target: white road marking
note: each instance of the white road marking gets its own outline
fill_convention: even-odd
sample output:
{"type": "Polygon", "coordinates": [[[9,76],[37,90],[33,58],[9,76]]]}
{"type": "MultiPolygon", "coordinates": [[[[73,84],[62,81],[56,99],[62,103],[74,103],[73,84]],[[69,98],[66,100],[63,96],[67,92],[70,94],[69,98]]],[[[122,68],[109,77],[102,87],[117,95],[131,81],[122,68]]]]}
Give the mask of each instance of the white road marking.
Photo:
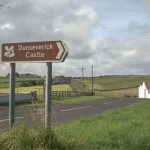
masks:
{"type": "MultiPolygon", "coordinates": [[[[5,120],[0,120],[0,123],[5,122],[10,120],[8,119],[3,119],[5,120]]],[[[17,117],[14,119],[21,119],[25,117],[23,117],[17,117]]]]}
{"type": "Polygon", "coordinates": [[[114,102],[108,102],[106,103],[102,103],[106,105],[112,103],[114,102]]]}
{"type": "Polygon", "coordinates": [[[60,110],[61,112],[65,112],[75,110],[88,108],[93,107],[91,106],[86,106],[82,107],[78,107],[69,109],[60,110]]]}

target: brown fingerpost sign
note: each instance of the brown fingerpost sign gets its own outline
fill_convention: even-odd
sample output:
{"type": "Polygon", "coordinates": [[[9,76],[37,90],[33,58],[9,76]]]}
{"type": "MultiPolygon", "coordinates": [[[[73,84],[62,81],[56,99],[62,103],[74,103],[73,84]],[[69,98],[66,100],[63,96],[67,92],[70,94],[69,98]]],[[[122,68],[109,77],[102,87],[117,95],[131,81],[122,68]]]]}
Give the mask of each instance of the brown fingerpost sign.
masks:
{"type": "Polygon", "coordinates": [[[45,128],[50,128],[51,126],[51,99],[52,73],[52,63],[55,62],[63,62],[66,58],[68,54],[68,49],[65,43],[61,41],[43,41],[41,42],[33,42],[13,43],[3,43],[0,47],[0,61],[8,63],[10,63],[10,69],[11,67],[10,74],[10,87],[9,106],[9,124],[11,128],[14,125],[15,121],[15,69],[16,63],[21,62],[45,62],[46,64],[46,81],[45,100],[45,128]]]}
{"type": "Polygon", "coordinates": [[[2,44],[1,59],[2,62],[15,62],[13,63],[20,62],[63,62],[67,56],[68,54],[68,50],[65,43],[61,41],[45,41],[41,42],[33,42],[15,43],[6,43],[2,44]]]}

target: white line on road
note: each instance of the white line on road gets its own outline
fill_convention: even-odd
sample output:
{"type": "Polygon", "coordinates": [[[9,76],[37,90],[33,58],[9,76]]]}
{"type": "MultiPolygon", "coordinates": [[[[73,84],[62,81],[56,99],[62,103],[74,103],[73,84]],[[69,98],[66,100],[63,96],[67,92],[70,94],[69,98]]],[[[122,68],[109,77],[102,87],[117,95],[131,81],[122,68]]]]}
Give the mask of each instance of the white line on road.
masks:
{"type": "Polygon", "coordinates": [[[62,112],[70,111],[75,110],[88,108],[93,107],[91,106],[83,106],[85,107],[80,107],[68,109],[60,110],[62,112]]]}
{"type": "Polygon", "coordinates": [[[114,102],[108,102],[106,103],[102,103],[106,105],[112,103],[114,102]]]}
{"type": "MultiPolygon", "coordinates": [[[[9,119],[3,119],[5,120],[0,120],[0,123],[7,121],[9,121],[9,119]]],[[[17,117],[14,119],[21,119],[25,117],[23,117],[17,117]]]]}

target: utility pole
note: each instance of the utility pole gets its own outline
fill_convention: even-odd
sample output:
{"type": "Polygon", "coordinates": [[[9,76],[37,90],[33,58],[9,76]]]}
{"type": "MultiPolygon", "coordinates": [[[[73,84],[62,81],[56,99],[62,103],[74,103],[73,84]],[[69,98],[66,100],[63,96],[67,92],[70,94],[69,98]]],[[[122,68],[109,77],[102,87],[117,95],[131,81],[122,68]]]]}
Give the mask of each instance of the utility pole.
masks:
{"type": "Polygon", "coordinates": [[[82,89],[83,94],[84,92],[84,72],[85,68],[81,68],[82,70],[82,87],[83,85],[82,89]]]}
{"type": "Polygon", "coordinates": [[[92,67],[92,95],[94,95],[93,84],[93,64],[92,67]]]}

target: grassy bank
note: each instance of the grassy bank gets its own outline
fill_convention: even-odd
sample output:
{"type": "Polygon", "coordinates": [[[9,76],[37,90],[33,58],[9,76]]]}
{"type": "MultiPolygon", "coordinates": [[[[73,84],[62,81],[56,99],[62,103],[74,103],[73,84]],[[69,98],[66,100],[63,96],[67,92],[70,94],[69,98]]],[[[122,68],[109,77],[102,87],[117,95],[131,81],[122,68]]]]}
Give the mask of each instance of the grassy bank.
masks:
{"type": "Polygon", "coordinates": [[[127,89],[123,89],[110,91],[95,91],[96,95],[100,95],[104,97],[137,97],[138,95],[138,88],[131,88],[127,89]]]}
{"type": "Polygon", "coordinates": [[[101,100],[105,97],[99,96],[81,96],[79,97],[71,98],[58,100],[54,100],[52,101],[54,105],[55,104],[72,104],[85,102],[94,101],[101,100]]]}
{"type": "Polygon", "coordinates": [[[74,143],[70,143],[66,141],[62,138],[58,138],[54,132],[48,129],[47,130],[41,129],[30,129],[25,126],[26,125],[20,125],[22,126],[17,126],[12,129],[5,131],[0,131],[0,150],[70,150],[74,148],[74,143]]]}
{"type": "MultiPolygon", "coordinates": [[[[94,92],[99,95],[100,94],[104,96],[106,95],[111,96],[131,96],[138,96],[138,88],[139,86],[143,81],[150,82],[150,76],[148,75],[127,75],[125,76],[106,76],[94,77],[94,85],[93,83],[94,92]]],[[[72,84],[73,89],[80,90],[82,90],[83,82],[82,78],[73,78],[72,81],[71,86],[72,84]]],[[[85,91],[91,91],[91,78],[87,78],[89,77],[85,78],[84,79],[84,87],[85,91]]]]}
{"type": "Polygon", "coordinates": [[[87,119],[83,119],[79,121],[73,123],[61,125],[62,126],[57,127],[57,134],[63,136],[67,140],[76,141],[78,144],[80,148],[78,149],[91,150],[145,150],[149,150],[150,148],[150,127],[149,129],[150,121],[150,110],[149,112],[150,106],[150,102],[146,101],[142,102],[140,102],[126,108],[110,111],[99,116],[94,118],[87,119]]]}
{"type": "Polygon", "coordinates": [[[150,121],[150,101],[142,101],[130,106],[126,108],[118,109],[110,111],[96,117],[91,118],[87,119],[83,119],[72,123],[60,125],[53,128],[54,133],[49,130],[35,129],[29,129],[23,126],[18,127],[11,130],[4,131],[0,131],[0,149],[4,150],[8,149],[13,150],[17,149],[32,150],[36,149],[63,150],[150,150],[150,127],[149,129],[150,121]]]}
{"type": "MultiPolygon", "coordinates": [[[[62,105],[65,104],[63,105],[68,104],[74,104],[86,102],[93,101],[103,100],[104,97],[100,96],[79,96],[81,97],[76,97],[72,98],[62,99],[52,100],[52,104],[55,105],[60,104],[62,105]]],[[[35,105],[41,107],[39,106],[44,106],[45,104],[43,100],[40,100],[39,102],[35,104],[29,103],[20,104],[20,106],[21,106],[24,107],[22,106],[33,107],[35,105]]],[[[18,105],[19,107],[19,104],[18,105]]]]}

